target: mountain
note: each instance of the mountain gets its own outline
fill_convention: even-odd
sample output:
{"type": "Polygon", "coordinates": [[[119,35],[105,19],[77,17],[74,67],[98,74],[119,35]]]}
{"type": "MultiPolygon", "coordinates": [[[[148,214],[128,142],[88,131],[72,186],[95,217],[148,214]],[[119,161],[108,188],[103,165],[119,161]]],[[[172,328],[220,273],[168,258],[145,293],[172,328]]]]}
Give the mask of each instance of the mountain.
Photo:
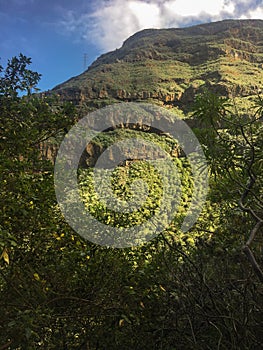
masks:
{"type": "Polygon", "coordinates": [[[127,39],[119,49],[102,55],[83,73],[55,87],[52,92],[61,95],[63,99],[72,101],[88,110],[104,106],[117,101],[145,101],[174,107],[186,114],[196,93],[200,92],[205,87],[229,97],[236,97],[236,103],[242,108],[248,108],[251,99],[259,93],[263,80],[263,20],[226,20],[218,22],[198,25],[186,28],[156,29],[147,29],[139,32],[127,39]]]}

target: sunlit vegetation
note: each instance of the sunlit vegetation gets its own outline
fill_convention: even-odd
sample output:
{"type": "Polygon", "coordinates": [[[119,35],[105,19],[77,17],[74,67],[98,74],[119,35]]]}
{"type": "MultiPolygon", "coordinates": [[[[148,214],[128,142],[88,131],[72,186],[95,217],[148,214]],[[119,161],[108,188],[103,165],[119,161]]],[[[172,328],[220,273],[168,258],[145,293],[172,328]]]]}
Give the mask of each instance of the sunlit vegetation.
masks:
{"type": "Polygon", "coordinates": [[[229,20],[187,28],[167,29],[154,29],[144,30],[127,39],[121,48],[101,56],[82,74],[56,87],[52,92],[62,95],[66,99],[76,100],[82,107],[83,112],[121,101],[145,101],[164,105],[166,107],[178,107],[177,112],[184,117],[190,117],[190,107],[189,102],[193,100],[195,94],[200,93],[206,88],[227,97],[236,98],[236,104],[240,112],[244,112],[254,104],[250,102],[255,98],[262,85],[263,75],[262,21],[252,20],[229,20]]]}
{"type": "MultiPolygon", "coordinates": [[[[40,77],[28,69],[31,60],[22,56],[10,61],[5,69],[1,68],[0,93],[0,173],[1,189],[0,196],[1,210],[0,233],[0,349],[20,350],[27,349],[81,349],[86,350],[107,349],[163,349],[167,350],[190,349],[257,349],[263,348],[262,228],[263,216],[262,183],[263,156],[262,121],[263,102],[259,95],[254,111],[244,120],[229,107],[229,101],[208,91],[197,97],[192,116],[202,122],[202,129],[195,130],[208,159],[210,175],[210,189],[205,206],[197,222],[186,234],[177,229],[188,208],[192,189],[191,171],[186,158],[174,158],[173,162],[178,170],[182,191],[174,220],[166,230],[149,242],[132,248],[118,249],[100,246],[85,240],[73,231],[65,221],[58,207],[54,191],[52,162],[40,156],[39,143],[52,139],[59,142],[77,118],[76,109],[70,104],[61,105],[57,100],[44,98],[31,94],[40,77]],[[30,79],[22,84],[25,70],[30,79]],[[19,88],[28,94],[19,97],[19,88]]],[[[163,186],[156,170],[149,162],[139,160],[120,165],[112,172],[110,184],[114,195],[121,200],[132,199],[132,185],[135,179],[144,179],[148,187],[148,195],[140,208],[129,215],[109,211],[95,193],[92,178],[93,168],[79,170],[80,192],[89,212],[106,224],[124,226],[134,225],[149,218],[159,207],[163,186]]],[[[97,143],[115,142],[116,138],[137,131],[117,130],[99,136],[97,143]]],[[[173,146],[170,139],[148,134],[144,137],[156,142],[168,152],[173,146]]]]}

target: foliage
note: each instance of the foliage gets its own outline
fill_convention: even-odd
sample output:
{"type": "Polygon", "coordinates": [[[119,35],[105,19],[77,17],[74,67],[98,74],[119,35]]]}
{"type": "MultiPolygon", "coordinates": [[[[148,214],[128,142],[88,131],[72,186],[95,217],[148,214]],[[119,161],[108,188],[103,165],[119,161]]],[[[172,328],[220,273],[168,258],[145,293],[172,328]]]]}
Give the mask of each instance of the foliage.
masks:
{"type": "MultiPolygon", "coordinates": [[[[24,310],[24,302],[29,306],[28,296],[22,293],[26,288],[31,296],[27,283],[31,284],[36,272],[27,259],[31,260],[30,256],[36,256],[41,253],[36,251],[38,246],[44,244],[46,252],[46,240],[45,233],[56,232],[57,228],[55,223],[58,218],[53,211],[56,205],[53,187],[53,167],[49,160],[42,159],[39,147],[41,143],[47,142],[50,138],[61,138],[66,126],[70,126],[75,118],[73,105],[56,105],[54,99],[28,95],[19,98],[18,90],[30,92],[32,83],[36,84],[40,75],[27,69],[27,65],[32,61],[21,54],[18,58],[14,57],[8,64],[0,81],[1,85],[0,104],[0,172],[1,190],[0,201],[1,205],[0,242],[0,261],[1,289],[3,296],[0,300],[4,300],[5,291],[12,289],[14,293],[10,294],[10,302],[22,294],[21,304],[16,312],[7,308],[3,325],[8,326],[10,331],[17,335],[17,344],[23,341],[23,336],[31,334],[29,328],[23,328],[18,332],[20,322],[25,322],[24,318],[30,317],[30,310],[24,310]],[[28,277],[20,278],[20,269],[25,270],[28,277]],[[13,329],[16,323],[13,317],[18,318],[18,328],[13,329]]],[[[3,334],[1,329],[1,344],[9,338],[2,339],[3,334]]]]}
{"type": "Polygon", "coordinates": [[[245,217],[250,221],[250,233],[247,237],[243,249],[247,255],[256,273],[263,283],[263,273],[256,261],[251,249],[251,247],[256,239],[256,235],[261,232],[263,221],[263,195],[262,188],[263,170],[262,163],[263,155],[262,146],[263,142],[262,111],[263,102],[261,97],[259,96],[254,107],[254,113],[250,114],[245,117],[239,115],[237,109],[234,114],[229,108],[229,104],[226,100],[207,91],[205,94],[197,97],[196,100],[194,116],[199,117],[205,122],[206,128],[198,134],[204,146],[206,154],[211,166],[211,172],[215,177],[217,182],[228,183],[227,198],[232,198],[233,205],[242,212],[245,217]]]}
{"type": "MultiPolygon", "coordinates": [[[[191,172],[187,160],[183,159],[173,159],[173,170],[163,162],[162,167],[162,173],[168,181],[164,179],[151,163],[138,160],[124,166],[118,166],[112,174],[109,170],[96,171],[96,184],[93,179],[94,174],[92,169],[86,170],[81,170],[79,178],[79,183],[82,197],[89,212],[100,221],[106,224],[116,227],[130,227],[145,224],[153,215],[157,215],[158,219],[156,222],[164,225],[169,232],[178,235],[178,228],[182,223],[189,208],[193,189],[191,172]],[[167,215],[159,210],[165,197],[165,209],[168,213],[173,211],[175,207],[177,213],[173,212],[173,219],[169,226],[167,223],[167,215]],[[129,211],[125,212],[121,210],[124,201],[129,203],[129,211]],[[116,202],[110,210],[107,203],[113,203],[113,197],[121,201],[121,203],[116,202]],[[103,198],[99,197],[95,189],[99,185],[103,198]],[[176,180],[174,177],[174,168],[178,172],[179,176],[176,180]],[[178,188],[177,199],[174,193],[174,185],[178,188]],[[133,187],[136,180],[143,181],[135,184],[138,187],[133,187]],[[168,182],[173,178],[173,186],[168,182]],[[108,190],[111,185],[112,191],[108,190]],[[181,193],[179,189],[183,189],[181,193]]],[[[152,234],[146,224],[144,232],[140,232],[142,242],[151,238],[152,234]]]]}
{"type": "MultiPolygon", "coordinates": [[[[210,191],[206,205],[198,221],[188,234],[184,234],[173,227],[147,244],[127,249],[116,249],[101,247],[84,240],[72,231],[62,217],[57,205],[53,187],[53,164],[40,156],[38,144],[51,139],[59,142],[76,117],[74,109],[69,105],[62,106],[55,100],[33,96],[20,97],[15,94],[0,96],[1,193],[0,197],[2,212],[0,226],[0,313],[0,349],[20,350],[25,349],[77,349],[84,350],[107,349],[142,350],[163,349],[167,350],[190,349],[262,349],[262,331],[263,289],[241,249],[256,222],[251,212],[243,209],[248,207],[259,216],[262,210],[262,124],[260,120],[262,113],[262,101],[248,121],[239,120],[235,114],[229,115],[217,99],[218,118],[228,125],[223,129],[216,129],[207,136],[206,129],[200,130],[198,135],[202,141],[211,167],[210,191]]],[[[147,177],[147,171],[153,178],[147,180],[153,193],[150,201],[155,202],[158,194],[154,190],[154,184],[159,182],[157,174],[142,161],[117,168],[112,179],[113,189],[122,199],[130,195],[130,185],[137,175],[147,177]]],[[[185,186],[181,207],[188,203],[191,184],[187,165],[184,159],[175,159],[185,186]]],[[[90,179],[92,169],[80,171],[79,180],[88,199],[93,194],[90,179]]],[[[263,263],[260,247],[262,243],[258,233],[253,241],[253,252],[259,265],[263,263]]],[[[88,205],[97,210],[97,200],[91,199],[88,205]]],[[[203,113],[204,121],[209,126],[209,117],[203,113]]],[[[99,142],[110,142],[103,134],[99,142]]],[[[199,96],[199,106],[206,102],[199,96]]],[[[169,149],[162,138],[162,145],[169,149]]]]}
{"type": "MultiPolygon", "coordinates": [[[[4,74],[0,79],[0,95],[8,96],[13,97],[17,96],[19,91],[21,92],[26,91],[29,96],[32,91],[32,89],[36,90],[36,86],[41,78],[41,74],[31,71],[26,67],[31,64],[31,59],[27,57],[20,53],[19,57],[14,57],[8,61],[7,67],[5,69],[4,74]]],[[[3,70],[3,67],[0,66],[0,74],[3,70]]]]}

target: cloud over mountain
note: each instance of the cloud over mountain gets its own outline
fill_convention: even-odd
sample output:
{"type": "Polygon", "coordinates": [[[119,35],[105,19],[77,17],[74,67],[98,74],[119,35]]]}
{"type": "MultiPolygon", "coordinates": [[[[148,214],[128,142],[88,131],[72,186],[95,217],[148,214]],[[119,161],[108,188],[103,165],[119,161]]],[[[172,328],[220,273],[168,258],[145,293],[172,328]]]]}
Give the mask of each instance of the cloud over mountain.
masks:
{"type": "Polygon", "coordinates": [[[72,11],[67,12],[62,24],[67,31],[85,40],[93,43],[103,51],[113,50],[121,46],[123,41],[128,37],[138,31],[147,28],[157,28],[180,27],[193,24],[219,20],[230,18],[252,18],[263,19],[263,5],[261,0],[214,0],[209,2],[205,0],[168,0],[99,0],[96,4],[92,12],[79,14],[72,11]]]}

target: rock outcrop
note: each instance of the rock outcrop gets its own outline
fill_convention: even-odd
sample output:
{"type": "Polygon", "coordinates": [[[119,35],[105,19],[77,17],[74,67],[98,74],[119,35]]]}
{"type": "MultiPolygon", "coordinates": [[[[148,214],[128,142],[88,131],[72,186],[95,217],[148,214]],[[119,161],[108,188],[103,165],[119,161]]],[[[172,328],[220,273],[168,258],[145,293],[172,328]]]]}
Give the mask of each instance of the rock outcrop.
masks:
{"type": "Polygon", "coordinates": [[[100,56],[85,72],[54,88],[52,92],[58,94],[64,99],[85,107],[89,110],[119,101],[147,101],[164,105],[176,106],[186,113],[195,95],[205,87],[216,91],[225,96],[236,96],[243,98],[256,95],[261,88],[263,77],[263,20],[226,20],[219,22],[199,25],[187,28],[167,29],[152,29],[144,30],[135,34],[126,40],[121,48],[100,56]]]}
{"type": "MultiPolygon", "coordinates": [[[[263,20],[227,20],[219,22],[199,25],[187,28],[167,29],[149,29],[138,32],[126,40],[120,49],[102,55],[83,73],[54,88],[51,92],[60,95],[62,100],[70,101],[79,106],[83,113],[117,102],[141,101],[153,103],[176,109],[176,113],[181,113],[181,117],[188,117],[191,105],[196,95],[206,88],[228,97],[236,97],[236,105],[245,111],[251,105],[251,101],[260,92],[263,80],[263,20]]],[[[103,143],[94,142],[88,145],[80,161],[81,166],[93,166],[107,147],[103,143]]],[[[172,156],[182,156],[180,150],[176,146],[170,151],[172,156]]],[[[188,124],[196,120],[187,119],[188,124]]],[[[140,159],[140,154],[134,156],[140,159]]]]}

